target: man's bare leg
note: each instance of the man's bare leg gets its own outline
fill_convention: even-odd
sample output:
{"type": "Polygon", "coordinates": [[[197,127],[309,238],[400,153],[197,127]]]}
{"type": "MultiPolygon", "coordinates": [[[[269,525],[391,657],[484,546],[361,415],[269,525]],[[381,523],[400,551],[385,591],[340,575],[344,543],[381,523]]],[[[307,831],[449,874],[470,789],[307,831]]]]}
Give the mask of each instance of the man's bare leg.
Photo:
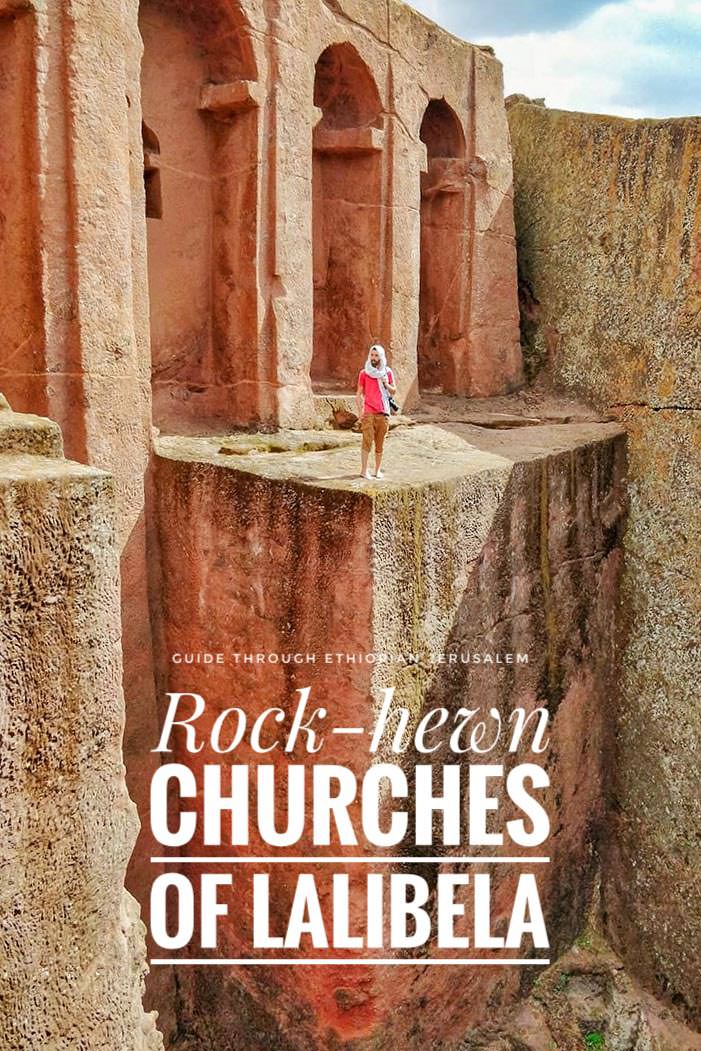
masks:
{"type": "Polygon", "coordinates": [[[382,478],[381,466],[383,457],[384,446],[389,428],[388,423],[383,420],[382,426],[379,431],[375,433],[375,477],[382,478]]]}

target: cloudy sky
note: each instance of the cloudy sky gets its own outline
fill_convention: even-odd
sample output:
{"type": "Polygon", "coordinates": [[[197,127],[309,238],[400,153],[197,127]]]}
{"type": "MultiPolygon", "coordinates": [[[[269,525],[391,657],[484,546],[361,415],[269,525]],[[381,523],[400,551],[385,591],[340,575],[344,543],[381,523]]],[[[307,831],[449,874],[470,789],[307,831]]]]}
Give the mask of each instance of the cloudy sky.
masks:
{"type": "Polygon", "coordinates": [[[616,0],[606,3],[584,0],[408,0],[414,7],[470,42],[492,44],[504,65],[505,93],[520,92],[532,97],[545,97],[548,106],[630,116],[676,116],[701,114],[701,0],[616,0]]]}

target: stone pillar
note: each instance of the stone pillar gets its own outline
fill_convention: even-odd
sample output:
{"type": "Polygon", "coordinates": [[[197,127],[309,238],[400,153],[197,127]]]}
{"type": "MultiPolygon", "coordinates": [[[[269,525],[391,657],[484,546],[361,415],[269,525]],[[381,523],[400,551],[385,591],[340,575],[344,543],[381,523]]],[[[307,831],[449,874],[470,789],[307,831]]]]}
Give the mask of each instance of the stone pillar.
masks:
{"type": "MultiPolygon", "coordinates": [[[[116,526],[124,604],[123,615],[124,685],[127,704],[125,747],[131,794],[144,814],[154,759],[149,752],[156,735],[156,714],[146,582],[144,477],[150,454],[150,374],[143,181],[139,105],[139,67],[141,43],[137,28],[137,0],[117,4],[107,0],[51,0],[32,7],[9,23],[31,50],[22,60],[33,75],[26,87],[26,122],[36,113],[30,137],[34,145],[26,160],[25,184],[35,190],[40,262],[36,265],[39,319],[35,322],[41,349],[20,377],[9,379],[15,405],[25,411],[50,412],[62,427],[69,456],[113,473],[117,513],[116,526]]],[[[140,896],[151,878],[143,861],[151,851],[141,842],[134,855],[130,885],[140,896]]],[[[8,29],[3,20],[0,29],[4,39],[8,29]]],[[[10,265],[20,265],[14,252],[10,265]]]]}
{"type": "Polygon", "coordinates": [[[472,148],[468,154],[473,192],[473,239],[471,273],[469,337],[469,355],[470,395],[478,397],[491,396],[515,390],[523,381],[522,355],[520,346],[515,233],[513,215],[513,181],[508,129],[503,99],[502,68],[489,49],[472,48],[471,90],[472,148]]]}
{"type": "Polygon", "coordinates": [[[265,143],[266,184],[263,214],[265,254],[265,337],[274,366],[271,370],[276,422],[281,427],[313,426],[314,406],[310,377],[313,342],[312,213],[312,129],[319,115],[313,106],[314,84],[314,62],[307,53],[310,15],[306,5],[286,2],[279,5],[267,24],[266,55],[269,97],[265,143]]]}
{"type": "MultiPolygon", "coordinates": [[[[400,400],[403,408],[410,409],[418,397],[418,370],[417,347],[419,324],[420,233],[421,173],[427,163],[425,146],[411,137],[403,121],[395,116],[389,119],[386,150],[389,169],[387,210],[388,214],[388,238],[385,283],[385,297],[389,307],[388,327],[392,366],[396,373],[400,400]]],[[[395,99],[391,99],[391,110],[396,113],[395,99]]]]}
{"type": "MultiPolygon", "coordinates": [[[[37,112],[34,87],[36,55],[36,20],[29,3],[0,0],[0,124],[2,128],[2,149],[0,153],[0,184],[2,188],[2,223],[0,227],[0,286],[3,290],[0,302],[0,328],[3,346],[0,367],[0,384],[16,404],[27,401],[34,373],[43,373],[45,366],[45,347],[41,295],[41,271],[37,216],[38,182],[36,175],[37,112]]],[[[36,405],[37,410],[43,410],[46,403],[41,393],[36,405]]]]}
{"type": "MultiPolygon", "coordinates": [[[[64,0],[63,17],[71,30],[65,101],[70,132],[69,166],[65,174],[71,187],[74,239],[73,294],[76,314],[82,398],[64,425],[64,433],[70,432],[74,419],[83,431],[82,459],[111,472],[114,478],[117,513],[117,543],[121,561],[124,685],[126,703],[125,754],[130,792],[145,819],[150,779],[159,759],[150,752],[158,736],[147,588],[144,478],[150,456],[150,366],[145,293],[144,190],[135,168],[141,161],[141,148],[136,149],[134,113],[139,111],[139,83],[133,79],[140,53],[136,0],[123,7],[106,0],[64,0]]],[[[150,879],[148,832],[144,832],[132,858],[129,884],[144,906],[150,879]]],[[[56,25],[46,27],[49,34],[56,33],[56,25]]]]}

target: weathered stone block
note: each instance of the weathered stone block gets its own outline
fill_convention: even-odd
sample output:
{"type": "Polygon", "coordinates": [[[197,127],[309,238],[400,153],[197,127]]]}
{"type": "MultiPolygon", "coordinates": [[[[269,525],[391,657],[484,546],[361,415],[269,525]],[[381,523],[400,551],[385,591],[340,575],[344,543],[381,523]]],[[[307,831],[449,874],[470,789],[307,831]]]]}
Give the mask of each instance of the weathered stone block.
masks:
{"type": "Polygon", "coordinates": [[[260,97],[261,93],[259,85],[252,81],[243,80],[224,84],[206,84],[201,88],[199,109],[206,112],[210,112],[216,116],[224,118],[251,108],[255,108],[260,105],[260,97]]]}
{"type": "Polygon", "coordinates": [[[384,130],[377,128],[357,128],[334,130],[317,127],[314,132],[313,143],[315,151],[320,153],[337,154],[367,153],[382,150],[384,142],[384,130]]]}
{"type": "MultiPolygon", "coordinates": [[[[127,794],[121,748],[124,708],[121,684],[120,615],[112,481],[104,472],[63,460],[56,428],[32,418],[14,429],[16,450],[0,452],[0,644],[3,656],[0,678],[3,736],[0,751],[0,827],[3,843],[3,880],[0,892],[0,1044],[18,1051],[34,1051],[39,1047],[101,1051],[155,1051],[163,1045],[152,1016],[144,1015],[141,1000],[145,963],[144,932],[135,902],[124,889],[124,875],[139,823],[127,794]]],[[[0,433],[12,413],[0,412],[0,433]]]]}

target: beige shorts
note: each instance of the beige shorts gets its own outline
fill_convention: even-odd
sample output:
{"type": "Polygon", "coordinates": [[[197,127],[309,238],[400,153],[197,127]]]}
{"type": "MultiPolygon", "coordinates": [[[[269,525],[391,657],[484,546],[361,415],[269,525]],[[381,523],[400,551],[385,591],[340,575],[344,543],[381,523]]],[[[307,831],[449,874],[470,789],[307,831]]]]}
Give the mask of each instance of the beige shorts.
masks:
{"type": "Polygon", "coordinates": [[[388,417],[382,414],[368,414],[363,416],[361,421],[362,441],[362,446],[364,451],[369,453],[374,443],[377,456],[382,453],[385,439],[389,429],[389,421],[388,417]]]}

